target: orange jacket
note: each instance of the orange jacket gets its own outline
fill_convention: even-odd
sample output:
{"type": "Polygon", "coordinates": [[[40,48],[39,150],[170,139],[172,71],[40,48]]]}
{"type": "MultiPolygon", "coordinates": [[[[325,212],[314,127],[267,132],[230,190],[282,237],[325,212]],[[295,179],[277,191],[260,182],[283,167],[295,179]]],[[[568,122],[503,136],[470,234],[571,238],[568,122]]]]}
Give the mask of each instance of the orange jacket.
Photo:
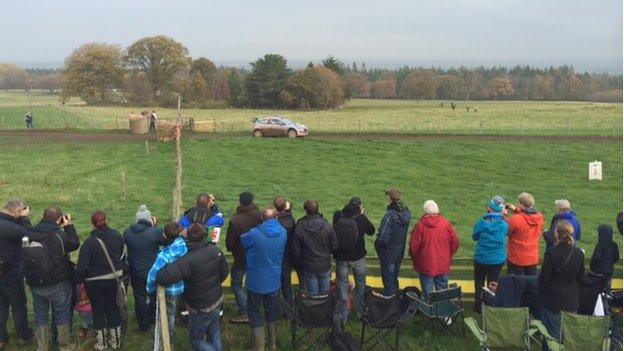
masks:
{"type": "Polygon", "coordinates": [[[508,238],[508,245],[507,256],[509,261],[514,264],[520,266],[529,266],[538,264],[539,260],[539,241],[543,231],[544,219],[542,214],[532,209],[525,211],[516,211],[514,215],[507,220],[509,225],[508,238]]]}

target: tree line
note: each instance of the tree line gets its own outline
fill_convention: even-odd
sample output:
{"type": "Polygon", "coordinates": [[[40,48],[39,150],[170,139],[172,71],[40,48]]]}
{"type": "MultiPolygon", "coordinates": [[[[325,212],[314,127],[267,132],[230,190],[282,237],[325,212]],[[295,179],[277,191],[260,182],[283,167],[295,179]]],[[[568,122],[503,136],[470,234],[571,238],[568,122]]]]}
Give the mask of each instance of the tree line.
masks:
{"type": "Polygon", "coordinates": [[[293,70],[281,54],[268,54],[251,63],[249,69],[218,66],[206,57],[192,58],[184,45],[163,35],[139,39],[127,48],[103,43],[88,43],[77,48],[65,61],[64,67],[59,70],[32,69],[24,71],[11,64],[0,64],[0,89],[42,89],[51,93],[59,91],[63,99],[78,95],[90,105],[106,105],[111,104],[172,106],[180,95],[185,105],[200,108],[233,106],[259,108],[329,109],[339,107],[349,98],[471,100],[558,100],[622,102],[622,75],[579,73],[570,66],[535,68],[527,66],[506,67],[448,68],[403,67],[398,69],[367,69],[364,63],[348,65],[331,55],[317,65],[310,63],[305,69],[293,70]]]}

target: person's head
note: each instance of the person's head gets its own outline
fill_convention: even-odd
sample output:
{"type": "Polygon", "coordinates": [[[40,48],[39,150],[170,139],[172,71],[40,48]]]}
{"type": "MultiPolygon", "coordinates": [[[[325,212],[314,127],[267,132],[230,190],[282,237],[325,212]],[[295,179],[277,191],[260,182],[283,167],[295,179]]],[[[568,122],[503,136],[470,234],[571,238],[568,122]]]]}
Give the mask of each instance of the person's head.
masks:
{"type": "Polygon", "coordinates": [[[273,201],[273,205],[278,212],[281,212],[285,210],[287,206],[288,201],[285,197],[281,196],[277,196],[273,201]]]}
{"type": "Polygon", "coordinates": [[[247,191],[243,192],[239,195],[239,203],[244,206],[247,206],[252,204],[253,202],[254,196],[251,192],[247,191]]]}
{"type": "Polygon", "coordinates": [[[498,196],[495,196],[488,202],[487,207],[488,212],[500,213],[503,211],[504,207],[504,200],[502,196],[496,195],[498,196]]]}
{"type": "Polygon", "coordinates": [[[423,207],[423,212],[427,215],[435,215],[439,214],[439,210],[438,206],[436,202],[432,200],[428,200],[424,202],[423,207]]]}
{"type": "Polygon", "coordinates": [[[56,206],[52,206],[44,210],[43,215],[43,220],[47,222],[53,223],[60,224],[63,216],[63,212],[60,208],[56,206]]]}
{"type": "Polygon", "coordinates": [[[534,207],[535,202],[534,198],[530,193],[524,192],[518,196],[518,203],[520,208],[523,209],[529,209],[534,207]]]}
{"type": "Polygon", "coordinates": [[[605,224],[600,224],[597,229],[598,233],[598,241],[601,243],[607,242],[611,242],[613,239],[613,229],[611,225],[605,224]]]}
{"type": "Polygon", "coordinates": [[[150,211],[145,204],[144,204],[139,207],[139,208],[135,215],[135,221],[136,223],[143,222],[147,223],[152,224],[152,215],[150,211]]]}
{"type": "Polygon", "coordinates": [[[270,206],[263,210],[262,215],[262,220],[264,221],[277,218],[278,213],[275,207],[270,206]]]}
{"type": "Polygon", "coordinates": [[[564,212],[568,212],[571,210],[571,206],[569,201],[565,199],[559,199],[554,202],[558,213],[564,212]]]}
{"type": "Polygon", "coordinates": [[[98,229],[102,229],[107,227],[107,219],[106,214],[102,211],[98,211],[94,213],[93,213],[91,217],[91,222],[94,227],[98,229]]]}
{"type": "Polygon", "coordinates": [[[167,241],[170,242],[176,239],[180,234],[182,230],[182,227],[176,222],[168,222],[164,227],[164,235],[167,241]]]}
{"type": "Polygon", "coordinates": [[[3,212],[11,216],[16,218],[20,217],[21,213],[28,207],[25,202],[21,199],[17,198],[13,198],[11,199],[10,199],[6,202],[2,211],[3,212]]]}
{"type": "Polygon", "coordinates": [[[385,194],[388,196],[390,204],[391,203],[397,203],[401,202],[402,198],[402,194],[399,190],[395,188],[391,188],[391,189],[385,191],[385,194]]]}
{"type": "Polygon", "coordinates": [[[574,232],[574,227],[567,221],[563,220],[558,222],[555,228],[555,233],[554,237],[555,245],[562,244],[569,246],[574,245],[574,240],[573,236],[574,232]]]}
{"type": "Polygon", "coordinates": [[[199,242],[205,239],[206,235],[206,228],[202,225],[198,223],[194,223],[188,228],[186,236],[188,241],[191,243],[199,242]]]}
{"type": "Polygon", "coordinates": [[[206,193],[202,193],[198,195],[196,199],[196,206],[202,208],[208,208],[211,204],[212,200],[210,195],[206,193]]]}
{"type": "Polygon", "coordinates": [[[313,215],[318,214],[319,208],[318,202],[317,202],[313,200],[306,200],[303,207],[307,215],[313,215]]]}

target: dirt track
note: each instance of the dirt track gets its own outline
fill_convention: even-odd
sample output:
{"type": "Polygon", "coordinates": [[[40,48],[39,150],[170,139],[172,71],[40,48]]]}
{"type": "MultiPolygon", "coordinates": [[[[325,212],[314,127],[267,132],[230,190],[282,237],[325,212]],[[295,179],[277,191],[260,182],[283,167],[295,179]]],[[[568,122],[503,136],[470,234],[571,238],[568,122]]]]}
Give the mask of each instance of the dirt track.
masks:
{"type": "MultiPolygon", "coordinates": [[[[393,134],[371,133],[324,133],[310,135],[307,139],[320,140],[402,141],[414,142],[433,141],[479,141],[490,142],[513,141],[544,142],[607,143],[622,142],[622,137],[590,136],[520,136],[498,135],[430,134],[393,134]]],[[[0,137],[11,137],[40,142],[111,142],[156,141],[155,134],[135,135],[124,132],[81,132],[73,130],[69,131],[49,130],[0,130],[0,137]]],[[[194,139],[224,139],[235,137],[251,136],[247,133],[239,132],[228,132],[213,134],[185,134],[194,139]]]]}

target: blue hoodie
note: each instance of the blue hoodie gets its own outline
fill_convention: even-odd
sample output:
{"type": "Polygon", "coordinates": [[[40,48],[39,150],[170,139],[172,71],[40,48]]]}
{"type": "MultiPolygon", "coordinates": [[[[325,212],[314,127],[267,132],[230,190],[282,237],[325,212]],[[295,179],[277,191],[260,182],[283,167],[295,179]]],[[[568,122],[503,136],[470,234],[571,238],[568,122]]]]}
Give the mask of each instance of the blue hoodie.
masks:
{"type": "Polygon", "coordinates": [[[542,234],[546,242],[546,251],[550,251],[554,246],[554,231],[557,223],[562,220],[568,221],[574,228],[574,232],[573,237],[575,241],[575,245],[581,238],[581,226],[578,220],[574,211],[567,212],[556,213],[553,217],[551,221],[551,225],[549,229],[542,234]]]}
{"type": "Polygon", "coordinates": [[[267,294],[272,293],[280,289],[281,283],[281,275],[282,263],[287,240],[286,230],[282,226],[277,219],[269,219],[249,231],[241,236],[241,244],[245,250],[245,254],[247,266],[247,288],[251,291],[257,294],[267,294]]]}
{"type": "Polygon", "coordinates": [[[503,215],[499,213],[488,213],[481,218],[473,227],[472,239],[477,242],[474,260],[478,263],[485,265],[496,265],[504,263],[506,260],[507,245],[508,225],[503,215]]]}
{"type": "Polygon", "coordinates": [[[387,211],[381,221],[377,237],[375,241],[375,248],[380,259],[389,262],[396,262],[402,259],[405,254],[406,239],[409,223],[411,219],[411,214],[408,208],[399,203],[393,203],[388,206],[387,211]]]}

